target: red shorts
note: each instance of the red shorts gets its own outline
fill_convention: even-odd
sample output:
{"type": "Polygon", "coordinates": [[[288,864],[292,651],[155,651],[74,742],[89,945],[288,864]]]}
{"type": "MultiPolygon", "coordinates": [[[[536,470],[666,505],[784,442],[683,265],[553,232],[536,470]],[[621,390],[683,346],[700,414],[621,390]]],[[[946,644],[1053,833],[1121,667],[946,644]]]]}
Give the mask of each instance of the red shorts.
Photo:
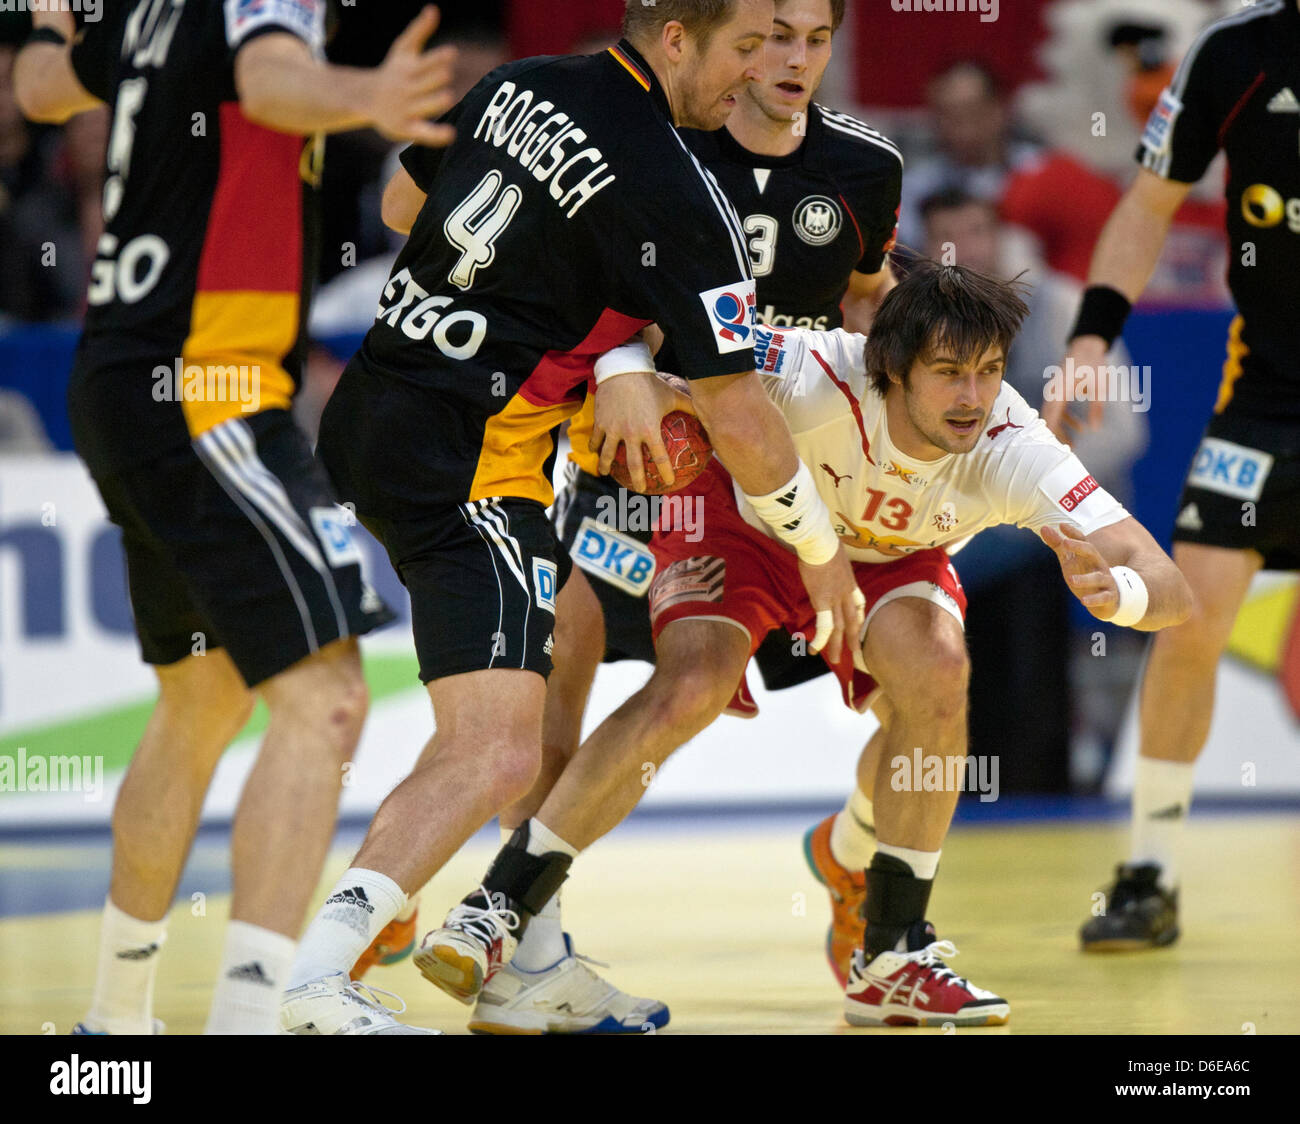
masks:
{"type": "MultiPolygon", "coordinates": [[[[690,518],[682,519],[666,504],[661,526],[650,544],[657,561],[657,575],[649,592],[652,631],[656,640],[670,622],[685,619],[719,620],[744,629],[749,635],[751,657],[769,632],[779,627],[810,641],[815,632],[815,614],[799,574],[797,555],[744,521],[736,506],[730,477],[715,462],[693,485],[672,494],[693,505],[690,518]]],[[[902,597],[916,597],[939,606],[963,625],[967,601],[957,574],[945,551],[936,547],[885,563],[852,563],[866,605],[866,619],[857,643],[844,643],[839,661],[827,663],[839,679],[845,704],[864,713],[878,685],[861,665],[861,642],[874,614],[886,603],[902,597]]]]}

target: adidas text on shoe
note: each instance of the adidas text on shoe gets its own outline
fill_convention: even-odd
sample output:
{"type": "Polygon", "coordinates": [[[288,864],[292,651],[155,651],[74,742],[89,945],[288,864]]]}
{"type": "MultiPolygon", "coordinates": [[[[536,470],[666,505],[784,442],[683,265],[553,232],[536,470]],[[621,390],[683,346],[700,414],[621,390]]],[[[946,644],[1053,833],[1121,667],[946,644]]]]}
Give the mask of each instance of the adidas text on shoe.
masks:
{"type": "Polygon", "coordinates": [[[425,978],[461,1002],[472,1003],[486,982],[511,959],[517,946],[517,934],[521,926],[519,915],[503,893],[495,892],[490,896],[483,887],[449,912],[442,927],[427,934],[412,959],[425,978]]]}
{"type": "Polygon", "coordinates": [[[401,1003],[396,1013],[404,1011],[407,1005],[392,993],[350,980],[346,973],[340,971],[318,978],[285,993],[280,1009],[282,1029],[288,1033],[307,1035],[434,1035],[442,1032],[407,1025],[397,1021],[390,1010],[377,999],[375,995],[387,995],[401,1003]]]}
{"type": "Polygon", "coordinates": [[[627,995],[592,971],[584,962],[597,963],[575,954],[569,934],[563,934],[567,955],[548,968],[530,973],[506,964],[484,985],[469,1023],[471,1032],[490,1034],[618,1034],[653,1033],[669,1022],[669,1010],[662,1002],[627,995]]]}

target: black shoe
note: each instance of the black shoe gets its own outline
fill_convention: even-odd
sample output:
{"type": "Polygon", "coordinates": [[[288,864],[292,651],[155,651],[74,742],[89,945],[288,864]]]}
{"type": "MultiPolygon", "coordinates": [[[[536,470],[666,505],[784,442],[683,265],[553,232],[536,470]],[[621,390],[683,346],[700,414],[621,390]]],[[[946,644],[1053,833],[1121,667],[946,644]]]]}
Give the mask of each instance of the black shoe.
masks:
{"type": "Polygon", "coordinates": [[[1079,933],[1084,951],[1124,951],[1168,946],[1180,936],[1177,921],[1177,891],[1167,891],[1158,885],[1160,866],[1153,864],[1133,865],[1121,864],[1117,869],[1116,881],[1106,892],[1106,912],[1084,923],[1079,933]]]}

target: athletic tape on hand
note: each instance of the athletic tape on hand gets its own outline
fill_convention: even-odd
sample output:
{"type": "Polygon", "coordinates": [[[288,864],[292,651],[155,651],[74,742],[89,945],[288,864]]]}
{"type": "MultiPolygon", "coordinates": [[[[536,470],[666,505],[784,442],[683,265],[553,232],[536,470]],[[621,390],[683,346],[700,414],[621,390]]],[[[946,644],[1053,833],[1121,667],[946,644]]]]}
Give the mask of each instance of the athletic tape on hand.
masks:
{"type": "Polygon", "coordinates": [[[834,629],[834,614],[831,609],[817,611],[814,637],[810,645],[810,650],[815,654],[819,653],[825,646],[834,629]]]}

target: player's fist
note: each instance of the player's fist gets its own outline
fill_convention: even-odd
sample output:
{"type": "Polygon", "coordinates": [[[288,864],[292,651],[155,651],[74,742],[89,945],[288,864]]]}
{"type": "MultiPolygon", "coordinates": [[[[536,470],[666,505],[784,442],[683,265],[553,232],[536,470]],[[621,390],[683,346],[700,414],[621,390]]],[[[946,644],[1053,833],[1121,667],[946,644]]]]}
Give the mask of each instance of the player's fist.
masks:
{"type": "Polygon", "coordinates": [[[1041,533],[1043,540],[1056,554],[1064,578],[1071,591],[1093,616],[1104,621],[1110,620],[1119,609],[1119,591],[1113,575],[1097,548],[1073,525],[1062,523],[1056,527],[1046,526],[1041,533]]]}

